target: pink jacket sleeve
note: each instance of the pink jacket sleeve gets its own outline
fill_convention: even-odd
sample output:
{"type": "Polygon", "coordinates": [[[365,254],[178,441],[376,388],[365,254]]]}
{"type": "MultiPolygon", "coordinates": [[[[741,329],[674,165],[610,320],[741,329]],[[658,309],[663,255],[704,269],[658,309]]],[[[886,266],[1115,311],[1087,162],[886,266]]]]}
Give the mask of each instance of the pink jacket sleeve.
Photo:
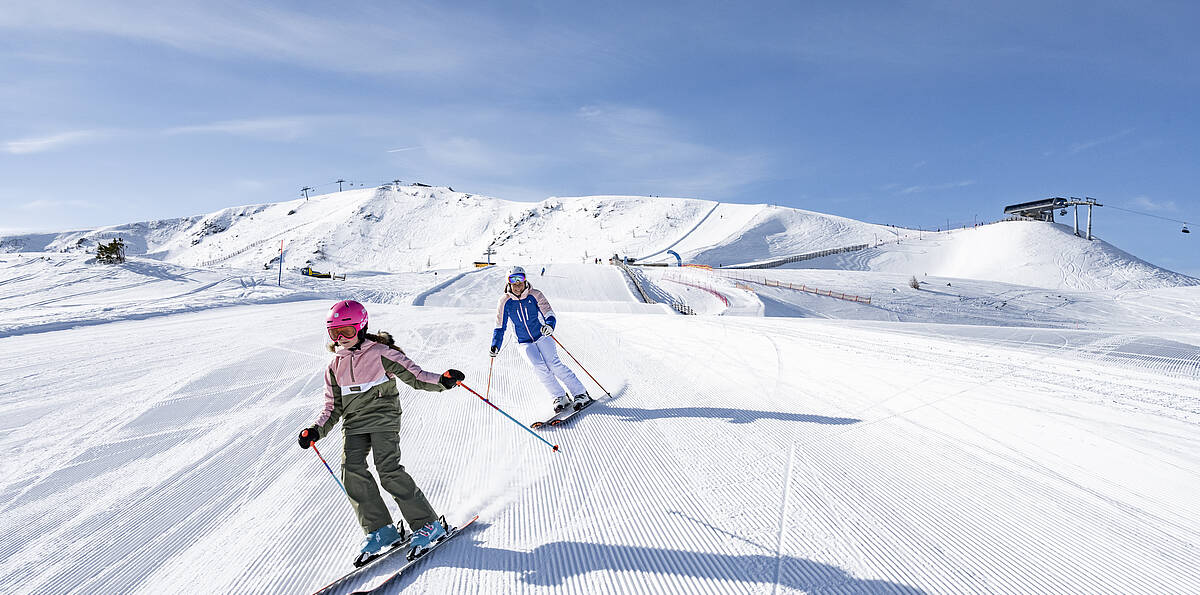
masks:
{"type": "Polygon", "coordinates": [[[382,363],[385,370],[393,376],[408,385],[416,389],[437,392],[442,391],[446,388],[439,383],[440,375],[436,373],[423,370],[420,366],[413,362],[401,351],[397,349],[385,347],[382,356],[382,363]]]}

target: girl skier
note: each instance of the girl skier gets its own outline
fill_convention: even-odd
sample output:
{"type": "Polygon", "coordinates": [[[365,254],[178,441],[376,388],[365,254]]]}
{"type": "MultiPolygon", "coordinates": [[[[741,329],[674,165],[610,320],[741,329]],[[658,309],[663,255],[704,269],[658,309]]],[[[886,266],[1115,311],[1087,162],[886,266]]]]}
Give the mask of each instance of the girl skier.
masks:
{"type": "Polygon", "coordinates": [[[336,355],[325,371],[324,406],[314,425],[299,432],[299,445],[305,449],[328,434],[339,419],[343,419],[344,447],[342,473],[344,486],[366,536],[354,565],[359,566],[404,540],[403,527],[397,529],[381,496],[375,480],[368,471],[366,457],[372,450],[380,483],[396,501],[408,525],[413,531],[409,553],[410,559],[419,556],[446,535],[447,527],[401,464],[398,437],[401,415],[397,379],[416,389],[437,392],[452,388],[465,376],[453,368],[440,375],[424,370],[410,360],[387,333],[367,334],[368,315],[364,306],[352,299],[334,304],[327,317],[328,349],[336,355]]]}
{"type": "Polygon", "coordinates": [[[512,320],[518,343],[525,346],[525,355],[533,367],[536,376],[552,397],[554,413],[558,413],[569,407],[580,408],[591,399],[576,375],[559,359],[554,341],[551,336],[555,329],[556,319],[550,304],[541,291],[530,287],[523,267],[515,266],[510,269],[504,295],[500,299],[497,309],[497,321],[490,349],[490,357],[496,357],[503,341],[508,321],[512,320]]]}

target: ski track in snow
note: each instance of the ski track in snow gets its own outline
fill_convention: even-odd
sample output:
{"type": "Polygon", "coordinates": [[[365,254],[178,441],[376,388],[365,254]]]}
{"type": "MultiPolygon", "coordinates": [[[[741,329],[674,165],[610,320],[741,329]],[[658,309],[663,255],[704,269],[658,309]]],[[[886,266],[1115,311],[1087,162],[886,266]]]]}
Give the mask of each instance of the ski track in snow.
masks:
{"type": "MultiPolygon", "coordinates": [[[[592,265],[553,265],[530,281],[545,291],[560,318],[556,336],[612,393],[569,424],[539,434],[563,448],[557,454],[463,389],[434,394],[403,390],[402,460],[439,512],[455,523],[480,513],[475,527],[378,592],[433,593],[1179,593],[1200,591],[1200,503],[1200,432],[1200,332],[1186,330],[1043,329],[856,321],[666,316],[634,299],[617,269],[592,265]]],[[[321,372],[328,361],[320,326],[328,300],[211,309],[0,338],[0,431],[1,592],[55,593],[233,592],[307,594],[347,571],[361,535],[346,499],[315,455],[296,446],[295,436],[320,410],[321,372]]],[[[389,331],[415,362],[435,372],[456,366],[479,393],[487,392],[488,348],[504,271],[485,269],[433,286],[391,288],[383,281],[358,288],[393,303],[371,305],[372,329],[389,331]]],[[[550,404],[510,333],[493,366],[489,399],[525,424],[545,416],[550,404]]],[[[337,429],[317,445],[336,470],[342,439],[337,429]]],[[[559,353],[596,397],[603,394],[566,353],[559,353]]],[[[378,580],[396,565],[389,560],[374,571],[378,580]]]]}
{"type": "Polygon", "coordinates": [[[697,223],[682,235],[665,247],[655,252],[645,256],[637,257],[637,261],[643,261],[651,259],[670,250],[685,240],[704,224],[721,205],[721,202],[716,202],[699,220],[697,223]]]}

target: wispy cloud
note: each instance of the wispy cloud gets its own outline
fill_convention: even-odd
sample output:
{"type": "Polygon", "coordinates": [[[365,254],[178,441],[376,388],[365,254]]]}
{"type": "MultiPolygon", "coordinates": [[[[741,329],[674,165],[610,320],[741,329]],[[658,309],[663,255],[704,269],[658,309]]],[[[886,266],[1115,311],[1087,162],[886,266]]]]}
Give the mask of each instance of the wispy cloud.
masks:
{"type": "Polygon", "coordinates": [[[1145,195],[1136,197],[1133,201],[1133,206],[1152,211],[1175,212],[1178,210],[1174,201],[1157,202],[1145,195]]]}
{"type": "Polygon", "coordinates": [[[655,190],[654,194],[671,193],[680,196],[718,196],[735,188],[761,179],[768,168],[767,158],[753,153],[740,153],[688,140],[689,134],[664,114],[655,110],[621,105],[592,105],[579,108],[576,117],[581,138],[575,142],[585,152],[579,156],[603,164],[610,175],[623,177],[629,182],[655,190]]]}
{"type": "Polygon", "coordinates": [[[905,187],[897,193],[905,195],[936,191],[949,190],[959,188],[967,187],[976,183],[972,180],[932,185],[916,185],[905,187]]]}
{"type": "Polygon", "coordinates": [[[260,191],[271,187],[268,183],[260,180],[250,179],[237,179],[233,184],[236,189],[243,191],[260,191]]]}
{"type": "Polygon", "coordinates": [[[524,151],[509,144],[504,140],[492,140],[475,137],[454,136],[445,138],[428,138],[424,144],[426,154],[435,164],[455,172],[499,176],[523,175],[546,165],[546,159],[537,153],[524,151]]]}
{"type": "Polygon", "coordinates": [[[79,56],[73,56],[59,50],[52,49],[48,50],[33,50],[24,49],[16,51],[0,51],[0,59],[4,58],[8,58],[46,64],[84,64],[86,59],[79,56]]]}
{"type": "Polygon", "coordinates": [[[57,210],[72,208],[92,208],[97,205],[88,201],[80,200],[57,200],[41,199],[17,206],[17,208],[23,211],[34,211],[57,210]]]}
{"type": "Polygon", "coordinates": [[[30,154],[50,151],[96,139],[103,135],[100,131],[90,130],[79,130],[66,132],[40,137],[33,137],[3,142],[3,151],[10,154],[30,154]]]}
{"type": "Polygon", "coordinates": [[[399,173],[420,176],[428,181],[455,180],[454,188],[473,186],[491,192],[506,192],[505,197],[520,200],[542,199],[549,194],[629,193],[720,198],[763,179],[771,158],[753,150],[721,147],[698,141],[685,124],[660,111],[634,106],[604,103],[555,111],[527,111],[488,107],[450,114],[435,110],[407,113],[394,120],[374,126],[375,134],[382,129],[394,140],[399,134],[420,134],[413,144],[421,149],[392,155],[399,173]]]}
{"type": "Polygon", "coordinates": [[[385,152],[390,153],[404,152],[416,150],[423,148],[419,146],[414,146],[412,147],[406,147],[391,149],[386,150],[385,152]]]}
{"type": "Polygon", "coordinates": [[[129,0],[100,7],[87,0],[61,0],[54,2],[9,2],[0,13],[0,27],[19,30],[81,32],[156,43],[191,53],[290,63],[342,72],[410,72],[441,73],[487,55],[489,44],[445,44],[444,34],[449,28],[484,33],[488,25],[466,15],[432,5],[406,6],[401,13],[379,9],[365,9],[350,17],[344,13],[295,10],[256,3],[220,2],[183,3],[154,0],[129,0]]]}
{"type": "Polygon", "coordinates": [[[225,134],[269,139],[292,140],[311,134],[316,124],[313,118],[293,117],[268,118],[224,121],[206,124],[174,127],[162,131],[168,135],[197,134],[225,134]]]}
{"type": "Polygon", "coordinates": [[[1093,149],[1099,146],[1113,142],[1125,137],[1133,133],[1135,129],[1130,128],[1102,138],[1072,144],[1068,150],[1068,154],[1076,154],[1088,150],[1093,149]]]}
{"type": "Polygon", "coordinates": [[[18,155],[53,151],[81,144],[123,137],[143,137],[155,135],[175,136],[179,135],[222,134],[270,140],[292,140],[310,135],[327,122],[338,120],[337,116],[277,117],[222,121],[204,124],[179,126],[155,130],[117,129],[113,128],[79,130],[11,140],[0,143],[0,152],[18,155]]]}

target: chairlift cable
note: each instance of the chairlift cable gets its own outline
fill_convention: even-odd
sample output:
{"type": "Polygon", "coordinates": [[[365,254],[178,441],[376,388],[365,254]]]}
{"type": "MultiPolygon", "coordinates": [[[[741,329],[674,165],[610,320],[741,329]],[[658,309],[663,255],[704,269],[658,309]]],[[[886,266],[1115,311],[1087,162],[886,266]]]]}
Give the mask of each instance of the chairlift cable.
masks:
{"type": "Polygon", "coordinates": [[[1169,221],[1186,225],[1189,223],[1186,221],[1161,216],[1137,211],[1109,205],[1108,208],[1111,208],[1145,216],[1169,221]]]}

